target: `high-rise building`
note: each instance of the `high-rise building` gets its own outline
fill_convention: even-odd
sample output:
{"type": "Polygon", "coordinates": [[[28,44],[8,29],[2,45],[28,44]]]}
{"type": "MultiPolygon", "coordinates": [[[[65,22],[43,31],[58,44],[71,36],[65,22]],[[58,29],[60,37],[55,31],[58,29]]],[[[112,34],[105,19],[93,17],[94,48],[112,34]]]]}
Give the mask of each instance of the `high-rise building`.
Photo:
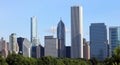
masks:
{"type": "Polygon", "coordinates": [[[7,43],[6,42],[3,38],[1,38],[0,43],[0,54],[4,57],[6,58],[8,55],[7,43]]]}
{"type": "Polygon", "coordinates": [[[53,36],[45,36],[45,56],[49,56],[58,57],[58,39],[57,38],[53,38],[53,36]]]}
{"type": "Polygon", "coordinates": [[[20,37],[18,38],[17,39],[17,40],[19,48],[19,53],[18,51],[19,54],[27,57],[31,57],[31,48],[32,44],[25,38],[20,37]]]}
{"type": "Polygon", "coordinates": [[[76,6],[72,6],[71,9],[71,58],[83,58],[83,36],[82,27],[83,17],[82,13],[83,15],[82,11],[82,7],[76,6]]]}
{"type": "Polygon", "coordinates": [[[58,57],[63,58],[66,56],[65,51],[66,53],[65,48],[65,26],[63,22],[62,21],[61,19],[60,22],[58,24],[57,29],[57,33],[58,45],[58,57]]]}
{"type": "Polygon", "coordinates": [[[22,48],[23,56],[30,57],[31,57],[31,48],[32,44],[25,38],[24,39],[22,48]]]}
{"type": "Polygon", "coordinates": [[[12,33],[9,38],[9,49],[10,53],[16,53],[16,55],[19,51],[18,43],[17,42],[17,38],[15,33],[12,33]]]}
{"type": "Polygon", "coordinates": [[[90,27],[90,55],[92,59],[94,57],[101,60],[105,60],[103,59],[107,58],[108,54],[108,50],[106,49],[108,49],[107,45],[108,47],[107,36],[107,29],[105,24],[103,23],[92,23],[90,27]]]}
{"type": "Polygon", "coordinates": [[[116,47],[120,46],[120,27],[110,27],[109,30],[109,38],[110,48],[109,46],[110,50],[110,56],[113,56],[113,51],[116,47]]]}
{"type": "Polygon", "coordinates": [[[89,58],[90,60],[90,46],[89,42],[86,41],[86,39],[83,39],[83,57],[88,60],[89,58]]]}
{"type": "Polygon", "coordinates": [[[19,50],[18,54],[23,55],[23,44],[24,38],[20,37],[18,37],[17,40],[19,48],[19,50]]]}
{"type": "Polygon", "coordinates": [[[66,46],[66,58],[71,58],[71,46],[66,46]]]}
{"type": "Polygon", "coordinates": [[[34,15],[31,19],[31,40],[32,46],[38,46],[39,45],[39,41],[37,37],[37,17],[35,16],[34,15]]]}

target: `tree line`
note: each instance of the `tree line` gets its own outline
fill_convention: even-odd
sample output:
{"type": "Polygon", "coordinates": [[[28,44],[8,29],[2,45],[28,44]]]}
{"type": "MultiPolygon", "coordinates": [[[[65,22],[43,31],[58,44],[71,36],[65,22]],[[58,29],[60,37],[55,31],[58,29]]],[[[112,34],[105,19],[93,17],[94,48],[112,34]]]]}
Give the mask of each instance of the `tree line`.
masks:
{"type": "Polygon", "coordinates": [[[113,51],[114,55],[113,57],[107,58],[103,61],[101,61],[95,58],[93,58],[89,60],[84,59],[80,58],[75,59],[65,58],[57,58],[49,56],[44,57],[40,58],[37,59],[37,58],[24,57],[24,56],[17,54],[11,54],[7,56],[9,57],[5,58],[4,59],[1,55],[0,57],[0,65],[120,65],[120,46],[118,47],[113,51]]]}

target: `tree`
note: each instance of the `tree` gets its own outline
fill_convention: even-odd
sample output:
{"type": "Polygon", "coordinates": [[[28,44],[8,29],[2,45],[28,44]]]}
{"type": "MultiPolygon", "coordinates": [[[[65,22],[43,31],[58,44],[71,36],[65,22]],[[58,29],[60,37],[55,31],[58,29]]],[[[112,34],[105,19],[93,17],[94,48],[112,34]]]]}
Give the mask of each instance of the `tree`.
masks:
{"type": "Polygon", "coordinates": [[[6,62],[10,65],[23,65],[22,61],[24,60],[23,56],[16,54],[12,54],[8,55],[8,57],[6,58],[6,62]]]}
{"type": "Polygon", "coordinates": [[[3,57],[0,55],[0,65],[8,65],[3,57]]]}

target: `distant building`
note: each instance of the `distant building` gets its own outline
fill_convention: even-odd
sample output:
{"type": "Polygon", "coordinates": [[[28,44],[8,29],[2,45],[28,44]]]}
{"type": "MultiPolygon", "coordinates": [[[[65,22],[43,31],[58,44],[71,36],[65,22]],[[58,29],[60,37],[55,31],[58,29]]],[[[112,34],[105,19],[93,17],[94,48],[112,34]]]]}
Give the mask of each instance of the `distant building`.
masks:
{"type": "Polygon", "coordinates": [[[110,27],[109,30],[109,37],[110,49],[110,56],[113,56],[113,51],[116,47],[120,46],[120,27],[110,27]]]}
{"type": "Polygon", "coordinates": [[[32,46],[31,54],[33,58],[40,58],[41,56],[41,50],[39,45],[37,46],[32,46]]]}
{"type": "Polygon", "coordinates": [[[71,58],[71,46],[66,46],[66,58],[71,58]]]}
{"type": "Polygon", "coordinates": [[[20,37],[18,39],[17,37],[18,47],[19,45],[19,50],[18,54],[23,55],[23,44],[24,38],[20,37]]]}
{"type": "Polygon", "coordinates": [[[31,57],[31,48],[32,44],[25,38],[23,42],[23,47],[22,45],[23,50],[22,48],[23,52],[23,56],[30,57],[31,57]]]}
{"type": "Polygon", "coordinates": [[[104,59],[108,57],[108,49],[107,45],[108,47],[107,36],[107,29],[105,24],[103,23],[92,23],[90,27],[90,55],[92,59],[94,57],[101,60],[106,60],[104,59]]]}
{"type": "Polygon", "coordinates": [[[6,41],[2,38],[1,37],[0,44],[0,54],[4,57],[6,58],[8,55],[8,50],[6,41]]]}
{"type": "Polygon", "coordinates": [[[19,48],[19,53],[18,51],[19,54],[27,57],[31,57],[31,48],[32,44],[25,38],[20,37],[18,38],[17,39],[17,40],[19,48]]]}
{"type": "Polygon", "coordinates": [[[63,58],[66,56],[65,43],[65,26],[63,22],[62,21],[61,19],[60,22],[58,24],[57,29],[57,33],[58,45],[58,57],[63,58]]]}
{"type": "Polygon", "coordinates": [[[17,42],[17,38],[15,33],[12,33],[9,38],[9,49],[10,53],[14,53],[18,54],[19,50],[18,43],[17,42]]]}
{"type": "Polygon", "coordinates": [[[83,35],[82,28],[83,16],[82,13],[83,15],[82,11],[82,7],[80,6],[81,7],[77,6],[72,6],[71,9],[71,58],[83,58],[83,35]]]}
{"type": "Polygon", "coordinates": [[[44,55],[44,48],[41,44],[40,46],[40,56],[43,57],[44,55]]]}
{"type": "Polygon", "coordinates": [[[37,36],[37,18],[38,17],[34,16],[32,17],[31,18],[31,40],[32,46],[38,46],[40,44],[39,41],[38,37],[37,36]]]}
{"type": "Polygon", "coordinates": [[[88,60],[89,58],[90,60],[90,46],[89,42],[86,41],[86,39],[83,39],[83,57],[88,60]]]}
{"type": "Polygon", "coordinates": [[[58,57],[58,39],[57,38],[53,38],[53,36],[45,36],[45,56],[49,56],[58,57]]]}

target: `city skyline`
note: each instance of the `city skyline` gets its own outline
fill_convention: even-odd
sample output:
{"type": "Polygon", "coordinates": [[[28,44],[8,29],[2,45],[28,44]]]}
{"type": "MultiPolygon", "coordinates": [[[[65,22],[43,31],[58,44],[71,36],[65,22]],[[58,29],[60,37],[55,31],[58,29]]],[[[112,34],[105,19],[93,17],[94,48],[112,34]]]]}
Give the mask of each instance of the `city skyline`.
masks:
{"type": "MultiPolygon", "coordinates": [[[[84,37],[88,39],[86,40],[89,40],[89,29],[90,23],[94,23],[103,22],[107,25],[110,26],[119,26],[119,22],[120,10],[119,6],[120,6],[119,2],[120,2],[119,0],[113,1],[105,0],[107,1],[101,0],[102,1],[97,0],[95,1],[93,0],[89,1],[85,0],[67,1],[62,0],[60,1],[27,1],[29,0],[23,1],[24,0],[18,1],[9,1],[3,0],[5,1],[0,1],[0,19],[1,24],[0,28],[2,31],[0,33],[1,34],[0,37],[4,37],[8,42],[9,38],[9,35],[12,33],[16,33],[18,37],[24,37],[28,39],[30,39],[30,17],[35,16],[39,17],[38,18],[38,36],[42,45],[44,44],[44,36],[49,35],[54,35],[54,33],[48,31],[51,27],[56,26],[58,22],[60,17],[62,17],[62,19],[64,22],[66,27],[70,30],[70,7],[74,5],[78,5],[83,6],[83,11],[84,16],[83,23],[84,37]],[[48,23],[50,24],[47,24],[48,23]]],[[[66,34],[67,36],[66,41],[66,45],[71,45],[70,36],[70,32],[66,34]]]]}

